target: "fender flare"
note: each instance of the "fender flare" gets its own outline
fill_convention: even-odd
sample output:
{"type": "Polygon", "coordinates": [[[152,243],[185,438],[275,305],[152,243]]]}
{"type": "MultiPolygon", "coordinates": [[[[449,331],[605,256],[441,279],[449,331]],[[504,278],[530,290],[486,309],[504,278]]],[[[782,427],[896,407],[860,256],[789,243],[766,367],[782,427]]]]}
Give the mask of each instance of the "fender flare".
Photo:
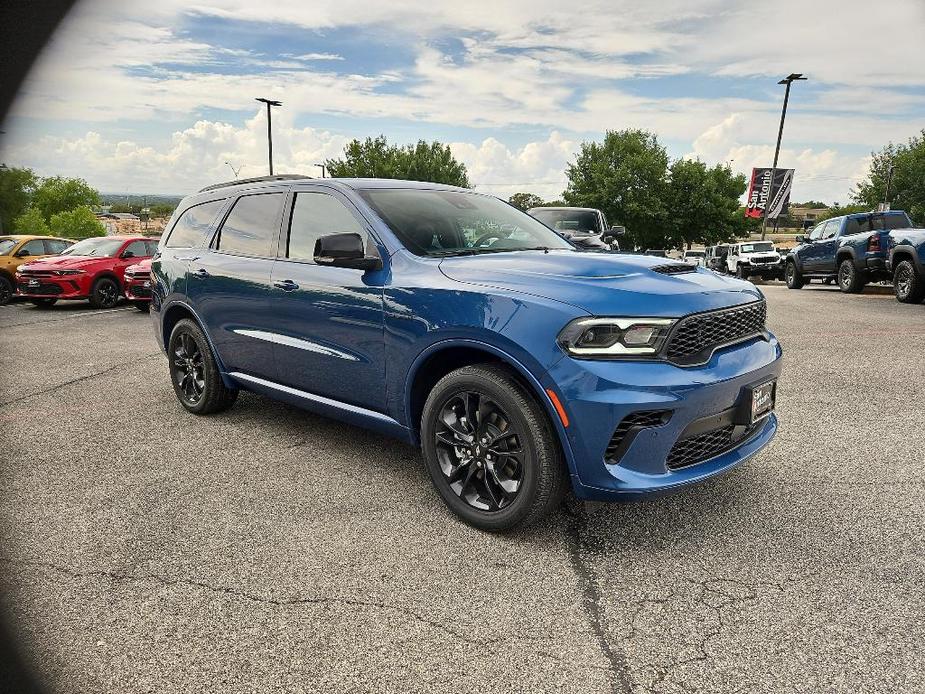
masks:
{"type": "MultiPolygon", "coordinates": [[[[418,355],[412,363],[405,381],[405,393],[403,403],[406,414],[411,412],[411,402],[412,386],[422,364],[433,354],[444,349],[455,347],[467,347],[481,349],[496,356],[513,368],[526,382],[545,410],[560,443],[570,475],[577,475],[577,468],[567,433],[558,414],[541,381],[546,371],[537,378],[523,363],[508,352],[489,343],[471,338],[446,338],[430,345],[418,355]]],[[[420,444],[419,437],[414,426],[409,421],[408,428],[412,433],[413,443],[420,444]]]]}
{"type": "Polygon", "coordinates": [[[847,255],[850,258],[856,269],[863,269],[859,262],[855,249],[851,246],[846,244],[836,249],[835,257],[836,263],[836,270],[847,255]]]}
{"type": "Polygon", "coordinates": [[[913,245],[904,243],[891,248],[888,259],[888,267],[891,272],[895,271],[894,255],[898,252],[904,256],[908,255],[911,259],[917,271],[920,275],[925,276],[925,267],[914,246],[913,245]]]}

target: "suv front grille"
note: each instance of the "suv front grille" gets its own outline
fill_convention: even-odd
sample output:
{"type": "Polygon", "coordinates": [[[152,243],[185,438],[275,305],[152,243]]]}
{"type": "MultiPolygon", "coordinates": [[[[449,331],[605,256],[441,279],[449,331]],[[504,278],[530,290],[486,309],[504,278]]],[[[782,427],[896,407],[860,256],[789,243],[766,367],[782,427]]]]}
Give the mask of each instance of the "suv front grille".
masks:
{"type": "Polygon", "coordinates": [[[699,434],[676,442],[669,453],[667,460],[667,467],[672,470],[676,470],[703,462],[718,455],[733,446],[732,438],[735,426],[731,424],[726,426],[699,434]]]}
{"type": "Polygon", "coordinates": [[[18,291],[23,294],[57,295],[62,293],[62,289],[59,285],[46,283],[38,286],[30,286],[25,283],[20,283],[18,286],[18,291]]]}
{"type": "Polygon", "coordinates": [[[767,312],[766,302],[762,299],[748,305],[693,315],[680,319],[668,338],[665,354],[668,360],[679,365],[688,366],[707,362],[716,349],[764,335],[767,312]]]}
{"type": "Polygon", "coordinates": [[[670,418],[672,410],[650,410],[634,412],[624,417],[615,430],[605,452],[605,460],[613,464],[619,461],[635,434],[642,429],[659,426],[666,423],[670,418]]]}

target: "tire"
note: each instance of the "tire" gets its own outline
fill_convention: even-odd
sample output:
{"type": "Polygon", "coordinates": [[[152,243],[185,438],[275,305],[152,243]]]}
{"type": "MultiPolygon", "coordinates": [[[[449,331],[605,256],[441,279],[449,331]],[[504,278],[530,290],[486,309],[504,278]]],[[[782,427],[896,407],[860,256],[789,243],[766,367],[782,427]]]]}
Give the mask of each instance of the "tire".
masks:
{"type": "Polygon", "coordinates": [[[925,299],[925,279],[917,273],[915,265],[909,260],[902,260],[896,266],[894,273],[894,290],[897,300],[903,303],[918,303],[925,299]]]}
{"type": "Polygon", "coordinates": [[[132,303],[137,310],[144,313],[148,313],[150,310],[150,301],[132,301],[132,303]]]}
{"type": "Polygon", "coordinates": [[[92,307],[96,309],[106,309],[115,307],[118,303],[121,291],[117,281],[109,277],[101,277],[94,283],[90,293],[89,302],[92,307]]]}
{"type": "Polygon", "coordinates": [[[841,261],[838,270],[838,285],[840,290],[844,293],[858,293],[862,291],[866,283],[862,273],[855,268],[853,260],[846,258],[841,261]]]}
{"type": "Polygon", "coordinates": [[[13,283],[6,276],[0,275],[0,306],[8,304],[15,294],[13,283]]]}
{"type": "Polygon", "coordinates": [[[228,389],[224,384],[206,338],[204,334],[196,322],[190,319],[183,319],[178,322],[171,333],[168,349],[170,379],[178,399],[186,410],[196,415],[206,415],[220,412],[232,407],[238,396],[238,389],[228,389]]]}
{"type": "Polygon", "coordinates": [[[805,282],[802,274],[796,266],[795,262],[791,260],[787,262],[785,269],[785,280],[786,284],[789,289],[800,289],[804,286],[805,282]]]}
{"type": "Polygon", "coordinates": [[[553,429],[545,411],[533,396],[519,384],[509,369],[492,363],[462,367],[446,375],[432,389],[423,409],[421,432],[424,461],[436,489],[450,510],[470,525],[486,531],[497,532],[537,522],[560,504],[566,490],[567,474],[553,429]]]}
{"type": "Polygon", "coordinates": [[[744,280],[749,278],[745,271],[743,265],[739,264],[736,269],[736,274],[735,272],[736,277],[744,280]]]}
{"type": "Polygon", "coordinates": [[[41,298],[37,299],[30,299],[30,302],[34,305],[39,309],[47,309],[52,307],[57,303],[57,299],[51,298],[41,298]]]}

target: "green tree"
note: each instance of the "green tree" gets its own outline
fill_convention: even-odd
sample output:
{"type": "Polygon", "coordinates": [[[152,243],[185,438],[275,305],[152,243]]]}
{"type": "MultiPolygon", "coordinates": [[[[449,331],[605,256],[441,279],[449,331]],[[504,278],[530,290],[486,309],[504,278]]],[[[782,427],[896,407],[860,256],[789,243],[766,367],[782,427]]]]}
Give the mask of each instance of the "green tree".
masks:
{"type": "Polygon", "coordinates": [[[42,213],[36,207],[31,207],[13,220],[12,226],[14,233],[28,235],[48,235],[50,232],[49,227],[42,213]]]}
{"type": "Polygon", "coordinates": [[[669,158],[665,149],[654,134],[641,130],[607,131],[603,143],[591,142],[583,143],[574,163],[570,163],[567,168],[568,185],[563,198],[570,205],[602,209],[611,223],[626,226],[628,243],[639,248],[665,248],[671,237],[666,204],[668,188],[667,174],[669,158]]]}
{"type": "Polygon", "coordinates": [[[670,243],[672,247],[690,247],[694,243],[714,244],[733,240],[742,229],[739,219],[739,199],[746,190],[747,183],[744,175],[734,174],[729,166],[719,165],[709,168],[699,160],[678,159],[671,164],[667,199],[669,215],[670,243]]]}
{"type": "Polygon", "coordinates": [[[332,177],[367,177],[424,181],[469,187],[466,167],[453,156],[448,146],[436,141],[428,143],[422,140],[414,145],[397,146],[389,144],[384,135],[374,138],[367,138],[362,142],[356,139],[346,145],[343,158],[326,160],[324,164],[332,177]]]}
{"type": "Polygon", "coordinates": [[[35,191],[32,204],[39,209],[49,222],[55,214],[75,209],[81,206],[93,207],[100,205],[100,196],[98,192],[87,184],[83,179],[56,176],[42,179],[35,191]]]}
{"type": "Polygon", "coordinates": [[[67,238],[80,239],[91,237],[105,236],[105,227],[99,222],[91,209],[86,204],[70,210],[57,213],[52,216],[48,225],[55,235],[67,238]]]}
{"type": "Polygon", "coordinates": [[[538,196],[531,193],[521,192],[510,195],[509,203],[515,207],[523,211],[536,207],[544,206],[544,201],[538,196]]]}
{"type": "Polygon", "coordinates": [[[0,173],[0,232],[9,233],[13,220],[25,213],[31,202],[38,180],[34,173],[31,169],[19,168],[1,168],[0,173]]]}
{"type": "Polygon", "coordinates": [[[824,212],[820,213],[816,220],[817,222],[844,215],[862,212],[867,212],[876,207],[876,205],[872,206],[867,204],[854,204],[843,206],[835,206],[827,208],[824,212]]]}
{"type": "Polygon", "coordinates": [[[852,202],[863,205],[867,209],[875,209],[878,203],[886,201],[886,186],[890,166],[894,166],[889,195],[892,209],[903,209],[918,223],[925,223],[925,129],[919,135],[911,137],[907,143],[897,144],[890,143],[878,152],[872,153],[872,159],[867,179],[858,185],[852,193],[852,202]]]}

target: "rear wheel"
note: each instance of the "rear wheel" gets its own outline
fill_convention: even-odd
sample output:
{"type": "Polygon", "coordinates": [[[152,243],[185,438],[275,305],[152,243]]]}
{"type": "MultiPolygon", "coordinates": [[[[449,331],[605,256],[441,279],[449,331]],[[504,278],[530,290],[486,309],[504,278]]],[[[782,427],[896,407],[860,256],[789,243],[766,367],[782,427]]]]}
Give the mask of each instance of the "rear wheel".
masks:
{"type": "Polygon", "coordinates": [[[421,435],[425,463],[436,489],[450,509],[469,524],[487,531],[500,531],[539,521],[560,503],[566,488],[567,477],[557,442],[547,415],[536,399],[519,384],[507,368],[485,364],[464,367],[450,373],[436,384],[426,402],[422,418],[421,435]]]}
{"type": "Polygon", "coordinates": [[[785,279],[788,289],[801,289],[804,285],[804,280],[794,261],[788,261],[785,271],[785,279]]]}
{"type": "Polygon", "coordinates": [[[94,284],[92,288],[89,300],[90,304],[93,308],[100,309],[112,308],[118,303],[120,292],[118,284],[114,279],[108,277],[104,277],[97,280],[94,284]]]}
{"type": "Polygon", "coordinates": [[[846,258],[839,264],[838,275],[838,279],[839,289],[845,293],[857,293],[863,290],[865,283],[862,273],[858,271],[853,262],[850,258],[846,258]]]}
{"type": "Polygon", "coordinates": [[[238,397],[238,390],[227,388],[224,384],[206,338],[197,323],[189,319],[183,319],[178,322],[172,331],[168,347],[169,369],[172,384],[176,394],[183,407],[194,414],[203,415],[220,412],[232,406],[238,397]]]}
{"type": "Polygon", "coordinates": [[[897,300],[903,303],[920,303],[925,297],[925,279],[918,274],[914,265],[910,260],[903,260],[896,265],[894,276],[894,290],[897,300]]]}
{"type": "Polygon", "coordinates": [[[12,299],[14,292],[13,283],[6,277],[0,274],[0,306],[5,305],[12,299]]]}
{"type": "Polygon", "coordinates": [[[57,299],[51,298],[40,298],[38,299],[30,299],[30,302],[38,308],[41,309],[45,309],[49,308],[53,306],[57,303],[57,299]]]}

